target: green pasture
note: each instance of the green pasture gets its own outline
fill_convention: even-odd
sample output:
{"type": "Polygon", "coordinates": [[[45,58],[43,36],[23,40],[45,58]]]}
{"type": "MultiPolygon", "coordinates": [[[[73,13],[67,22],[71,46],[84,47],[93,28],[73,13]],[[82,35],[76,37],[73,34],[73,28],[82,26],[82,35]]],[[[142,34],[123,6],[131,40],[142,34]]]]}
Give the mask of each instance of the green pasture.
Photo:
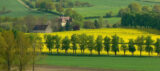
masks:
{"type": "Polygon", "coordinates": [[[30,10],[23,5],[19,2],[17,1],[19,0],[0,0],[0,11],[3,7],[7,8],[5,9],[11,11],[11,13],[8,13],[1,16],[5,16],[18,17],[29,15],[40,16],[54,17],[57,16],[49,13],[41,12],[33,10],[30,10]]]}
{"type": "Polygon", "coordinates": [[[145,71],[159,71],[160,69],[160,58],[158,57],[116,57],[94,56],[89,57],[87,56],[47,56],[45,57],[40,59],[37,63],[38,64],[50,65],[57,66],[63,66],[76,67],[93,68],[107,69],[124,70],[128,70],[145,71]]]}
{"type": "MultiPolygon", "coordinates": [[[[160,4],[159,2],[151,2],[153,1],[148,2],[144,0],[79,0],[77,1],[88,2],[93,5],[95,6],[91,7],[82,7],[74,8],[74,10],[75,10],[81,14],[81,15],[86,16],[104,16],[107,12],[111,11],[115,14],[117,14],[119,10],[119,9],[127,7],[130,3],[135,2],[139,3],[144,6],[144,5],[148,6],[152,6],[156,4],[160,4]]],[[[74,0],[72,1],[76,1],[78,0],[74,0]]]]}

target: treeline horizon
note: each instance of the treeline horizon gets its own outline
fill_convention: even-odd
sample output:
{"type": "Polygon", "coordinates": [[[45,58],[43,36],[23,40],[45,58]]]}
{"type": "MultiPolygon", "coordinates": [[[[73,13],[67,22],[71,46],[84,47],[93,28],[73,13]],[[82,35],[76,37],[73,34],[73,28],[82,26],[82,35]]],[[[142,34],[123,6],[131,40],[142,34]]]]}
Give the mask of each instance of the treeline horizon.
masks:
{"type": "Polygon", "coordinates": [[[154,52],[158,54],[159,57],[160,53],[160,40],[158,37],[155,43],[151,36],[143,37],[145,36],[138,36],[135,40],[133,39],[129,39],[128,38],[129,42],[125,42],[124,39],[119,37],[120,36],[115,35],[111,38],[107,36],[106,36],[103,38],[100,34],[96,39],[95,41],[94,36],[90,35],[82,34],[80,35],[74,34],[70,37],[66,36],[63,38],[57,35],[46,35],[44,36],[45,40],[44,44],[45,44],[49,51],[49,54],[52,54],[52,50],[54,49],[57,50],[57,54],[59,54],[59,50],[65,50],[65,54],[68,54],[68,50],[71,49],[73,50],[73,54],[76,55],[77,53],[75,52],[79,49],[81,50],[81,54],[83,55],[85,54],[84,52],[87,48],[90,52],[90,55],[92,55],[92,51],[94,50],[98,52],[98,55],[101,55],[101,51],[103,50],[107,51],[106,52],[108,56],[110,51],[114,52],[115,56],[117,55],[117,51],[118,52],[121,50],[123,50],[124,54],[124,56],[126,55],[126,51],[128,51],[132,53],[132,56],[134,56],[134,52],[137,50],[140,52],[140,56],[142,56],[142,52],[144,51],[148,52],[149,56],[150,56],[152,52],[154,52]],[[137,47],[138,49],[136,49],[136,45],[137,47]]]}

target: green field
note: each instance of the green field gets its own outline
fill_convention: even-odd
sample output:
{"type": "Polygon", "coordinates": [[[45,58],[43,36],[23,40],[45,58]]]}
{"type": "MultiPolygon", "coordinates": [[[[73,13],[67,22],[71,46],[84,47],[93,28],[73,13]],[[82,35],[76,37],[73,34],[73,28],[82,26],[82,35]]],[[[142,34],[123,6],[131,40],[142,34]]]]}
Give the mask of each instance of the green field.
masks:
{"type": "Polygon", "coordinates": [[[11,12],[12,13],[1,15],[4,16],[18,17],[29,15],[40,16],[54,17],[57,15],[55,15],[43,12],[33,11],[35,10],[30,10],[27,8],[17,0],[0,0],[0,10],[4,7],[7,9],[5,10],[10,10],[11,12]]]}
{"type": "Polygon", "coordinates": [[[156,57],[100,57],[92,56],[94,57],[80,56],[46,56],[46,57],[37,62],[37,64],[53,65],[56,66],[66,66],[77,67],[94,68],[108,69],[125,70],[134,70],[151,71],[159,71],[160,69],[159,64],[160,66],[160,58],[156,57]]]}
{"type": "MultiPolygon", "coordinates": [[[[104,16],[107,12],[111,11],[115,14],[117,14],[117,12],[118,12],[120,8],[124,8],[128,6],[129,4],[133,2],[137,2],[141,4],[142,5],[152,6],[156,4],[160,4],[160,3],[156,2],[146,2],[143,0],[79,0],[77,1],[88,2],[93,5],[95,6],[91,7],[84,7],[74,8],[74,10],[75,10],[81,14],[81,15],[86,16],[104,16]]],[[[72,0],[75,1],[77,0],[72,0]]]]}

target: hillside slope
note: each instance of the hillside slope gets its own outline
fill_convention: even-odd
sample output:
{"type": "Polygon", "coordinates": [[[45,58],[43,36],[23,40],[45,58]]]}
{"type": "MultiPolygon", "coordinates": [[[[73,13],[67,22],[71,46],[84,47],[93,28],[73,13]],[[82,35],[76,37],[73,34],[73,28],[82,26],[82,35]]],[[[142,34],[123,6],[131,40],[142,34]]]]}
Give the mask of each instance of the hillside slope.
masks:
{"type": "Polygon", "coordinates": [[[29,15],[40,16],[46,16],[51,17],[55,17],[56,15],[51,14],[43,12],[33,11],[35,10],[30,10],[27,8],[21,3],[17,0],[0,0],[0,11],[3,7],[7,8],[5,9],[10,11],[12,12],[3,15],[1,16],[6,16],[17,17],[29,15]]]}

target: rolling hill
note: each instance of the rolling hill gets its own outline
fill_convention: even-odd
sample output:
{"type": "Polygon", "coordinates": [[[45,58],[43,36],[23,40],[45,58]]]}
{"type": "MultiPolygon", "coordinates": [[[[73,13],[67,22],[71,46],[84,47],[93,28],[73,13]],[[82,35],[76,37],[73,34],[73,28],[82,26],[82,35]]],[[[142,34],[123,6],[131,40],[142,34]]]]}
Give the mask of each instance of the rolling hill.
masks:
{"type": "Polygon", "coordinates": [[[54,15],[49,13],[41,12],[33,10],[31,10],[25,7],[22,3],[17,0],[0,0],[0,10],[5,7],[5,9],[10,11],[12,12],[2,15],[3,16],[8,16],[15,17],[19,17],[28,15],[41,16],[55,17],[58,15],[54,15]]]}

